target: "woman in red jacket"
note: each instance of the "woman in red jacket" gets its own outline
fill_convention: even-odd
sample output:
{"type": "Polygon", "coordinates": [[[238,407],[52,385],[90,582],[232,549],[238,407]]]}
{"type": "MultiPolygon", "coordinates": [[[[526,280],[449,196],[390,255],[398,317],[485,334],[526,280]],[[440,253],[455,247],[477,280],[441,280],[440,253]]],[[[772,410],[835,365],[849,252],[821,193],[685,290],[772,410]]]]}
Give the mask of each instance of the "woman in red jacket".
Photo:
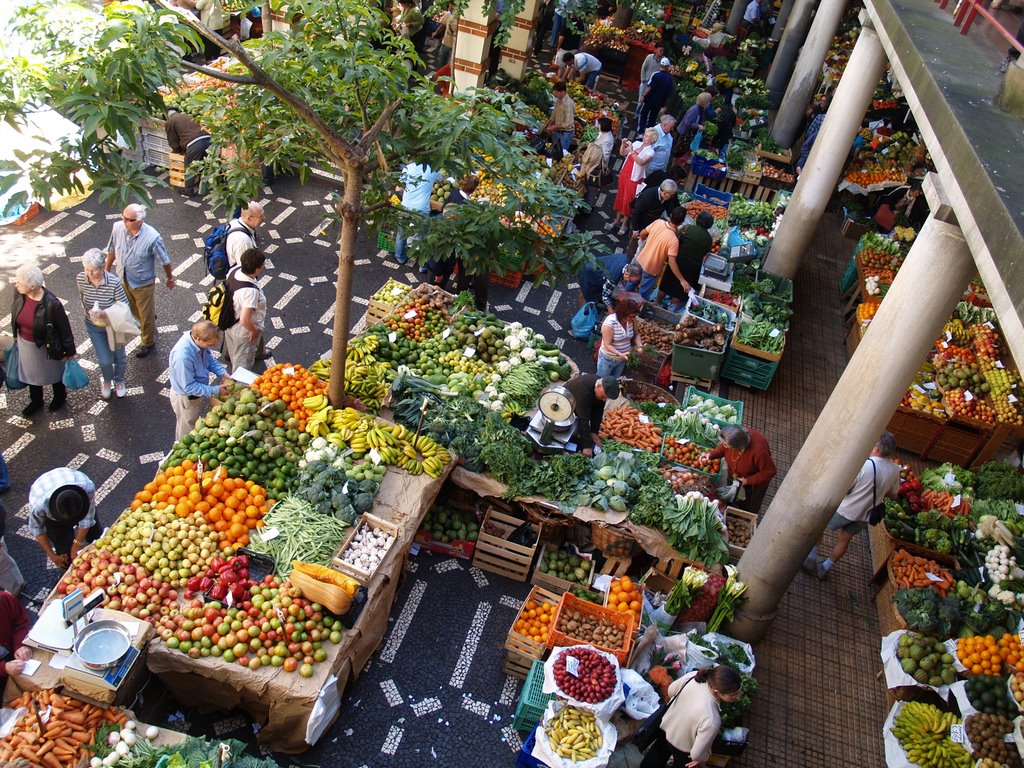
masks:
{"type": "Polygon", "coordinates": [[[8,675],[19,675],[24,671],[25,661],[32,658],[32,650],[23,644],[29,630],[29,618],[24,608],[15,596],[8,592],[0,590],[0,686],[6,685],[8,675]]]}
{"type": "Polygon", "coordinates": [[[722,444],[701,456],[706,460],[725,457],[731,480],[739,480],[741,486],[734,504],[740,508],[756,514],[760,510],[768,485],[777,473],[767,440],[759,431],[732,426],[722,430],[722,444]]]}

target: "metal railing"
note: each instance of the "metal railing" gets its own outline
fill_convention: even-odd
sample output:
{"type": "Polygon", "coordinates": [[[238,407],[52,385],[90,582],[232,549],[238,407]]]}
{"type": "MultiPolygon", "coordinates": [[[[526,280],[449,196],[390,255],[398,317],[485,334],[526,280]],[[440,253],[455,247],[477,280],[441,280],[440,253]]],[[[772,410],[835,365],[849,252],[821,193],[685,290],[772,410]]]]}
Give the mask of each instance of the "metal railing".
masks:
{"type": "MultiPolygon", "coordinates": [[[[980,15],[1009,45],[1020,53],[1024,53],[1024,45],[1017,41],[1015,34],[1006,29],[1000,21],[985,7],[984,0],[959,0],[953,10],[953,24],[960,28],[961,34],[968,34],[976,17],[980,15]]],[[[941,9],[947,9],[949,0],[935,0],[941,9]]]]}

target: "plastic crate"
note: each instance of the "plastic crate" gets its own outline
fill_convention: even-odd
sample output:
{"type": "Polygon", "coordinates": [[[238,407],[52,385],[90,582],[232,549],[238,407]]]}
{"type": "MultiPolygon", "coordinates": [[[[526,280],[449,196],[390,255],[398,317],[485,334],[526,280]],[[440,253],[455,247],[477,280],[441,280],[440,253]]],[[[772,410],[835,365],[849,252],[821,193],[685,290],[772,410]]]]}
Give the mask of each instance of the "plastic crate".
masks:
{"type": "Polygon", "coordinates": [[[858,280],[858,276],[856,255],[852,255],[844,271],[840,281],[840,294],[845,295],[851,291],[856,285],[858,280]]]}
{"type": "Polygon", "coordinates": [[[674,343],[671,365],[672,372],[693,379],[713,380],[718,377],[727,351],[715,352],[674,343]]]}
{"type": "Polygon", "coordinates": [[[549,633],[548,648],[564,646],[583,645],[585,642],[557,630],[560,617],[564,612],[575,611],[599,619],[605,619],[623,629],[624,642],[622,647],[617,649],[609,648],[590,643],[594,648],[613,654],[623,666],[627,664],[630,653],[635,625],[635,616],[630,612],[621,612],[602,607],[581,599],[568,592],[563,595],[554,619],[553,626],[549,633]]]}
{"type": "Polygon", "coordinates": [[[377,237],[377,246],[378,250],[383,250],[390,253],[394,252],[395,246],[395,233],[379,231],[377,237]]]}
{"type": "Polygon", "coordinates": [[[535,745],[536,739],[536,733],[539,726],[535,726],[521,748],[516,758],[515,764],[516,768],[547,768],[546,764],[541,762],[532,756],[532,751],[535,745]]]}
{"type": "Polygon", "coordinates": [[[691,166],[693,173],[698,176],[712,180],[717,180],[723,178],[726,174],[727,170],[720,159],[710,160],[695,154],[692,159],[691,166]]]}
{"type": "Polygon", "coordinates": [[[696,198],[706,202],[721,206],[728,207],[733,199],[733,194],[715,189],[703,184],[699,183],[695,186],[694,194],[696,198]]]}
{"type": "Polygon", "coordinates": [[[524,272],[508,272],[502,275],[493,272],[488,275],[491,283],[506,287],[514,290],[520,287],[524,276],[524,272]]]}
{"type": "Polygon", "coordinates": [[[532,730],[540,721],[548,702],[554,698],[554,694],[547,694],[543,692],[544,674],[544,662],[538,659],[532,665],[522,689],[518,701],[513,722],[513,729],[521,731],[532,730]]]}
{"type": "MultiPolygon", "coordinates": [[[[681,444],[679,438],[667,433],[663,438],[662,447],[660,453],[666,465],[672,466],[707,477],[715,487],[722,485],[726,479],[726,464],[724,460],[720,460],[718,472],[710,472],[706,469],[691,465],[671,460],[665,454],[665,447],[669,440],[675,441],[676,445],[681,444]]],[[[716,447],[712,445],[707,445],[698,441],[692,441],[698,446],[706,451],[716,447]]]]}
{"type": "MultiPolygon", "coordinates": [[[[737,315],[736,312],[724,306],[698,296],[690,301],[695,301],[700,305],[712,305],[726,314],[727,320],[724,324],[727,331],[731,333],[735,327],[737,315]]],[[[683,319],[688,316],[693,314],[689,307],[683,312],[683,319]]],[[[703,317],[695,315],[698,319],[705,320],[703,317]]]]}
{"type": "Polygon", "coordinates": [[[741,385],[760,390],[767,390],[778,368],[778,362],[771,362],[752,357],[730,348],[726,351],[725,362],[721,370],[721,376],[741,385]]]}
{"type": "Polygon", "coordinates": [[[738,340],[739,334],[743,324],[745,321],[741,320],[735,327],[730,344],[730,348],[751,357],[759,358],[767,361],[777,363],[781,358],[785,348],[785,330],[776,328],[783,337],[783,348],[777,353],[768,352],[745,344],[738,340]]]}
{"type": "Polygon", "coordinates": [[[682,400],[682,405],[689,408],[688,403],[692,395],[696,395],[704,399],[709,399],[721,406],[726,405],[731,405],[737,410],[737,419],[733,422],[707,417],[709,421],[719,426],[724,427],[738,425],[742,424],[743,408],[743,402],[738,400],[731,400],[717,396],[699,389],[693,386],[688,387],[682,400]]]}

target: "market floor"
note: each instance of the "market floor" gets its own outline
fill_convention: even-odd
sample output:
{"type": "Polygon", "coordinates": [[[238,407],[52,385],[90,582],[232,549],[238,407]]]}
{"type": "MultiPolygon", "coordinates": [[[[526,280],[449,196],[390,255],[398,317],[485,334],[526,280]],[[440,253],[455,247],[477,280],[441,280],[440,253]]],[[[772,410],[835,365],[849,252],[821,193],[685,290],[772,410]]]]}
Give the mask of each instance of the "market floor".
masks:
{"type": "MultiPolygon", "coordinates": [[[[0,230],[0,272],[6,279],[23,259],[38,258],[50,288],[66,301],[83,363],[94,379],[88,389],[72,393],[64,411],[27,420],[18,415],[28,398],[24,393],[0,393],[0,407],[9,410],[0,427],[0,444],[11,469],[13,488],[4,500],[10,514],[7,542],[29,581],[24,597],[41,601],[57,578],[24,526],[28,485],[44,469],[64,465],[80,468],[96,480],[101,520],[110,523],[149,479],[172,441],[173,421],[167,402],[166,353],[197,315],[209,281],[201,259],[201,237],[218,221],[218,213],[160,188],[148,219],[166,238],[180,287],[173,292],[157,289],[158,354],[129,362],[129,396],[124,402],[99,400],[95,354],[88,345],[74,283],[79,257],[88,247],[103,246],[119,214],[92,197],[69,211],[42,214],[24,225],[0,230]]],[[[422,554],[410,560],[382,647],[343,699],[341,715],[316,747],[298,759],[299,764],[349,768],[461,763],[469,766],[511,765],[522,737],[511,728],[520,683],[501,673],[501,645],[528,587],[471,569],[467,563],[422,554]]],[[[860,537],[831,580],[823,584],[800,574],[790,590],[768,637],[757,647],[760,692],[750,717],[751,743],[737,766],[881,765],[885,691],[876,679],[878,638],[868,584],[867,539],[860,537]]],[[[728,394],[745,400],[748,423],[766,432],[784,475],[846,362],[837,282],[853,245],[840,239],[834,220],[827,215],[796,283],[796,316],[778,376],[766,394],[733,387],[728,394]]],[[[261,234],[273,261],[265,280],[270,316],[267,345],[281,361],[310,362],[327,349],[333,313],[334,233],[325,214],[333,188],[320,179],[304,185],[286,177],[264,193],[268,222],[261,234]]],[[[594,369],[588,349],[565,334],[576,305],[577,286],[539,287],[526,283],[515,289],[492,286],[491,305],[502,318],[543,328],[585,371],[594,369]]],[[[154,681],[136,704],[142,718],[200,733],[252,740],[253,724],[238,714],[207,714],[169,699],[154,681]]],[[[420,277],[362,238],[356,263],[353,318],[387,276],[415,284],[420,277]]],[[[602,195],[588,223],[604,253],[623,244],[605,229],[613,199],[602,195]]],[[[0,307],[10,305],[11,287],[0,283],[0,307]]]]}

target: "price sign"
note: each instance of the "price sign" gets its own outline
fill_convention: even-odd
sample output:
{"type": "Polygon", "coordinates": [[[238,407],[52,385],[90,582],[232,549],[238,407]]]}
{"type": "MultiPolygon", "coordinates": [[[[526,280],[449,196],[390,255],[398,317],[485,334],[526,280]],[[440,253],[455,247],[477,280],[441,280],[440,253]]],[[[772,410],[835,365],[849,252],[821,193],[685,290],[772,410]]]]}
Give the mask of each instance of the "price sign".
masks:
{"type": "Polygon", "coordinates": [[[934,382],[929,382],[924,384],[925,389],[929,390],[933,390],[937,388],[937,384],[934,382]]]}
{"type": "Polygon", "coordinates": [[[391,294],[394,296],[399,296],[403,295],[404,291],[401,287],[396,286],[391,289],[391,294]]]}
{"type": "Polygon", "coordinates": [[[956,508],[960,506],[962,500],[960,494],[957,494],[951,503],[951,508],[956,508]]]}
{"type": "Polygon", "coordinates": [[[266,542],[272,540],[280,535],[280,531],[276,527],[270,526],[259,529],[259,534],[263,541],[266,542]]]}
{"type": "Polygon", "coordinates": [[[947,331],[945,334],[945,339],[947,342],[951,340],[952,340],[952,336],[950,332],[947,331]]]}
{"type": "Polygon", "coordinates": [[[230,589],[226,594],[225,599],[226,605],[229,609],[233,604],[233,597],[230,589]]]}
{"type": "Polygon", "coordinates": [[[995,326],[993,325],[991,321],[986,321],[984,325],[991,330],[995,330],[995,326]]]}
{"type": "Polygon", "coordinates": [[[659,403],[658,402],[658,407],[661,408],[665,408],[667,404],[663,402],[659,403]]]}
{"type": "Polygon", "coordinates": [[[393,331],[388,334],[388,338],[389,342],[394,343],[397,339],[397,332],[393,331]]]}
{"type": "Polygon", "coordinates": [[[120,571],[114,573],[113,579],[115,586],[119,585],[123,577],[120,571]]]}
{"type": "Polygon", "coordinates": [[[347,480],[340,491],[344,494],[348,494],[349,483],[347,480]]]}
{"type": "Polygon", "coordinates": [[[1004,367],[1003,362],[1002,364],[1001,360],[996,360],[994,364],[995,368],[999,369],[1003,369],[1004,367]]]}
{"type": "Polygon", "coordinates": [[[442,334],[442,339],[447,339],[451,334],[451,329],[449,328],[445,328],[444,332],[442,334]]]}
{"type": "Polygon", "coordinates": [[[922,387],[919,385],[915,383],[913,386],[914,389],[923,394],[925,394],[926,390],[922,387]]]}
{"type": "Polygon", "coordinates": [[[476,352],[475,348],[468,346],[464,349],[463,356],[467,358],[471,358],[475,356],[476,352]]]}
{"type": "Polygon", "coordinates": [[[474,331],[474,336],[478,337],[484,332],[485,328],[481,327],[474,331]]]}
{"type": "Polygon", "coordinates": [[[285,614],[281,608],[277,608],[276,613],[278,618],[282,623],[282,624],[286,623],[287,619],[285,614]]]}
{"type": "Polygon", "coordinates": [[[886,148],[882,150],[881,154],[886,155],[889,153],[889,148],[886,148]]]}
{"type": "Polygon", "coordinates": [[[369,458],[377,465],[382,464],[382,459],[378,452],[376,448],[371,448],[368,454],[369,458]]]}
{"type": "Polygon", "coordinates": [[[780,335],[780,330],[777,328],[773,328],[769,335],[771,338],[775,338],[780,335]]]}
{"type": "Polygon", "coordinates": [[[291,366],[282,369],[283,375],[289,376],[293,376],[295,373],[295,368],[291,366]]]}
{"type": "Polygon", "coordinates": [[[197,460],[196,467],[196,475],[198,478],[202,478],[204,470],[204,466],[201,460],[197,460]]]}
{"type": "Polygon", "coordinates": [[[969,390],[965,390],[964,393],[964,397],[965,401],[969,402],[973,400],[974,396],[969,390]]]}
{"type": "Polygon", "coordinates": [[[963,725],[959,724],[954,724],[950,726],[950,740],[959,744],[966,744],[966,733],[963,725]]]}
{"type": "Polygon", "coordinates": [[[650,423],[650,419],[647,415],[643,414],[640,414],[638,418],[639,418],[640,423],[644,424],[648,424],[650,423]]]}
{"type": "Polygon", "coordinates": [[[929,581],[934,582],[941,582],[944,580],[931,572],[925,572],[925,576],[929,581]]]}
{"type": "Polygon", "coordinates": [[[948,343],[944,341],[939,345],[943,348],[947,348],[948,347],[948,343]]]}
{"type": "Polygon", "coordinates": [[[946,640],[943,644],[946,649],[951,655],[955,656],[957,653],[957,644],[955,640],[946,640]]]}
{"type": "Polygon", "coordinates": [[[567,672],[575,677],[579,677],[579,660],[575,657],[566,655],[565,660],[565,667],[567,672]]]}
{"type": "Polygon", "coordinates": [[[1013,394],[1009,394],[1007,397],[1008,402],[1012,404],[1012,403],[1016,403],[1018,400],[1013,394]]]}
{"type": "Polygon", "coordinates": [[[956,475],[952,472],[948,472],[943,476],[943,480],[946,485],[953,485],[956,481],[956,475]]]}
{"type": "Polygon", "coordinates": [[[406,319],[411,319],[417,316],[418,312],[414,309],[410,309],[402,316],[406,319]]]}

